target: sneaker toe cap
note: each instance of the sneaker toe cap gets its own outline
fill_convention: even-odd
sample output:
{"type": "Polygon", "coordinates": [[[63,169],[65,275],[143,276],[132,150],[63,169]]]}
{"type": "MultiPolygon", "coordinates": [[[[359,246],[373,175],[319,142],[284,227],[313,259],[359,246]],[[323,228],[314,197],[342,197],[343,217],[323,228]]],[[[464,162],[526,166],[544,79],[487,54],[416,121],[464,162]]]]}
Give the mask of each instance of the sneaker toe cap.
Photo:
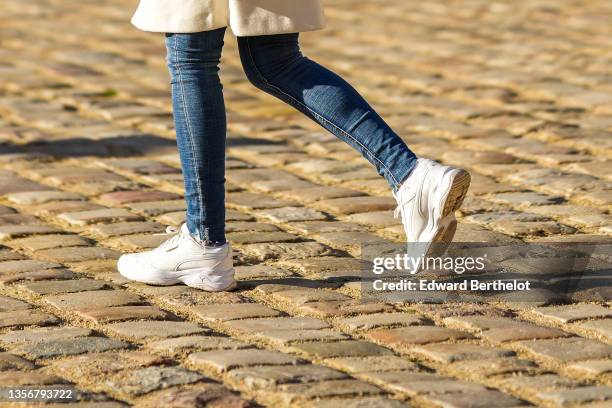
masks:
{"type": "Polygon", "coordinates": [[[124,254],[118,259],[117,268],[120,274],[125,277],[129,277],[130,273],[133,273],[137,268],[138,262],[138,258],[137,254],[124,254]]]}

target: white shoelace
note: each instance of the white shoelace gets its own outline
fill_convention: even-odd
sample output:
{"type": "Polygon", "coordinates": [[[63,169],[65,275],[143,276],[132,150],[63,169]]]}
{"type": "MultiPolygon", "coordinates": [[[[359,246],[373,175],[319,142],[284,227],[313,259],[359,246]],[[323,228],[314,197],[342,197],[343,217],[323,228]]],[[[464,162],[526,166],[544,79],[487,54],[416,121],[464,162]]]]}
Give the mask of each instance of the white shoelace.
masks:
{"type": "Polygon", "coordinates": [[[176,234],[170,238],[163,243],[157,248],[160,249],[165,249],[174,247],[178,245],[178,243],[182,237],[182,232],[180,228],[178,227],[172,226],[168,226],[165,233],[168,234],[176,234]]]}

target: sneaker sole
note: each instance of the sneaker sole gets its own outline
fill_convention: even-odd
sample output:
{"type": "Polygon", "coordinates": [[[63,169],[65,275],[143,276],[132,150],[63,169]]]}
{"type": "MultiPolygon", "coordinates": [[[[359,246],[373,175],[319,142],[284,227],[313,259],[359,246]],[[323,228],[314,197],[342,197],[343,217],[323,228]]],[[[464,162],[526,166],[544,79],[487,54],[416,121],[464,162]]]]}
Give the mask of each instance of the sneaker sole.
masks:
{"type": "Polygon", "coordinates": [[[450,243],[454,237],[457,227],[457,223],[454,217],[454,213],[461,207],[469,189],[471,181],[471,177],[469,173],[463,169],[459,169],[459,171],[454,177],[448,194],[445,200],[440,223],[441,227],[434,237],[433,242],[439,242],[450,243]]]}
{"type": "Polygon", "coordinates": [[[459,171],[454,178],[449,192],[446,198],[442,215],[443,219],[450,215],[452,215],[461,207],[469,189],[471,182],[471,177],[469,173],[463,169],[459,169],[459,171]]]}
{"type": "Polygon", "coordinates": [[[133,276],[128,273],[119,272],[124,277],[132,281],[157,286],[172,286],[180,284],[209,292],[217,292],[230,291],[236,288],[237,284],[235,280],[232,280],[227,286],[218,288],[204,283],[200,278],[200,272],[192,273],[169,279],[152,280],[147,280],[133,276]]]}
{"type": "MultiPolygon", "coordinates": [[[[190,287],[209,292],[219,292],[230,291],[238,287],[236,282],[233,278],[230,283],[225,286],[220,287],[212,286],[200,278],[200,272],[197,272],[182,276],[178,278],[180,282],[190,287]]],[[[233,277],[233,269],[223,272],[229,274],[231,273],[233,277]]]]}

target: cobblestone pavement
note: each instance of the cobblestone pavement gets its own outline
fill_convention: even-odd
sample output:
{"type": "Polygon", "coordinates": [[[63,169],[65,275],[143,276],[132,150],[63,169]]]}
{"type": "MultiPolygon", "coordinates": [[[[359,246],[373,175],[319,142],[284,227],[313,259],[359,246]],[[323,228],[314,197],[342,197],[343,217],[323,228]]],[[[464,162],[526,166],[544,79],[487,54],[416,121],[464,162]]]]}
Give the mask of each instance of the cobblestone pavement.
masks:
{"type": "MultiPolygon", "coordinates": [[[[427,305],[359,302],[355,274],[359,244],[401,241],[401,227],[392,216],[394,202],[384,181],[354,151],[277,101],[257,91],[243,79],[234,41],[228,38],[222,69],[230,118],[228,170],[228,231],[238,253],[240,287],[233,293],[210,294],[182,287],[154,287],[127,282],[114,271],[120,253],[153,247],[166,239],[163,227],[183,222],[182,180],[174,140],[162,36],[138,32],[127,23],[135,1],[105,0],[2,0],[0,28],[0,385],[11,386],[71,384],[88,407],[150,406],[465,407],[563,406],[608,407],[612,405],[612,312],[609,304],[586,302],[569,305],[519,303],[427,305]]],[[[610,242],[612,197],[612,4],[606,0],[427,1],[381,0],[361,1],[335,0],[328,5],[329,30],[302,36],[306,53],[343,74],[371,100],[418,154],[470,168],[474,183],[461,214],[457,240],[494,242],[545,241],[610,242]]]]}

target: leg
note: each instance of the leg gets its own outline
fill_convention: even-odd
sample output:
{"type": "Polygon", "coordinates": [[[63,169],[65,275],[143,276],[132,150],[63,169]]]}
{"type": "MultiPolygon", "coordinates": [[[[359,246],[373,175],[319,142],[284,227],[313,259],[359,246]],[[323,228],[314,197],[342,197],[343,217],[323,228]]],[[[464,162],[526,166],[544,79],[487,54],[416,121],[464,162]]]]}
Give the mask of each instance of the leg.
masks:
{"type": "Polygon", "coordinates": [[[298,34],[247,37],[238,38],[241,59],[247,76],[254,85],[291,105],[355,148],[376,167],[379,174],[386,178],[394,191],[398,190],[401,184],[416,165],[417,159],[415,155],[354,88],[336,74],[303,56],[298,45],[298,34]]]}
{"type": "Polygon", "coordinates": [[[225,28],[217,30],[190,34],[166,34],[166,40],[168,65],[171,76],[173,105],[178,148],[183,169],[187,207],[187,226],[190,232],[206,242],[225,242],[225,205],[224,200],[226,129],[226,115],[221,83],[218,73],[223,44],[225,28]]]}

